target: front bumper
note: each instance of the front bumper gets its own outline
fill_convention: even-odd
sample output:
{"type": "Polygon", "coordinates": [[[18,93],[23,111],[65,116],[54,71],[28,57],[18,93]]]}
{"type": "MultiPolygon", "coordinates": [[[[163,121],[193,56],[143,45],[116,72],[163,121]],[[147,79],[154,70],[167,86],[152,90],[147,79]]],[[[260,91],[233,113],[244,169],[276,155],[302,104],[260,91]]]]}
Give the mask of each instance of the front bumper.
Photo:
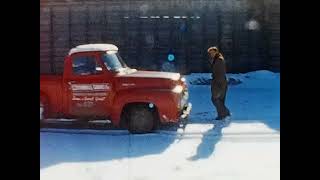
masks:
{"type": "Polygon", "coordinates": [[[184,129],[185,128],[187,123],[188,123],[188,118],[190,113],[192,109],[192,105],[191,103],[187,103],[189,104],[185,105],[181,112],[179,119],[179,124],[180,124],[179,126],[184,129]]]}
{"type": "Polygon", "coordinates": [[[187,104],[186,104],[182,110],[180,115],[180,119],[187,119],[192,109],[192,105],[193,104],[189,103],[187,104]]]}

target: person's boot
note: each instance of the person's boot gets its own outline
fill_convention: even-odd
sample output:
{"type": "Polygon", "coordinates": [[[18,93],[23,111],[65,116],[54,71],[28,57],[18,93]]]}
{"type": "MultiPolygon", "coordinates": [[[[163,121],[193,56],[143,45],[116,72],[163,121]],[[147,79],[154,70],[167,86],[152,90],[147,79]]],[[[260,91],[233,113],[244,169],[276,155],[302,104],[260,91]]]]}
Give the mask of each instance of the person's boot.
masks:
{"type": "Polygon", "coordinates": [[[224,119],[226,117],[231,116],[231,114],[229,110],[226,106],[224,106],[225,108],[223,114],[224,119]]]}
{"type": "Polygon", "coordinates": [[[230,117],[231,115],[232,114],[228,111],[225,116],[226,117],[230,117]]]}
{"type": "Polygon", "coordinates": [[[224,112],[222,116],[220,116],[221,118],[221,120],[226,120],[231,118],[231,114],[229,110],[227,109],[228,110],[224,112]]]}
{"type": "Polygon", "coordinates": [[[224,115],[227,116],[231,116],[229,109],[224,105],[224,115]]]}

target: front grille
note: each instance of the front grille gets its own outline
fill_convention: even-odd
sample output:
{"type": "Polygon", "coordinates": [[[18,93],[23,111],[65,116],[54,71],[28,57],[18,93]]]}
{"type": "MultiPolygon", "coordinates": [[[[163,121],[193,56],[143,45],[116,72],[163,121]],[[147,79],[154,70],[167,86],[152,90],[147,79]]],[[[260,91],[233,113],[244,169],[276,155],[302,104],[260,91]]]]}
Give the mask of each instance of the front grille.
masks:
{"type": "Polygon", "coordinates": [[[180,106],[181,109],[183,109],[186,105],[188,101],[189,95],[188,90],[186,89],[184,89],[182,93],[181,101],[180,106]]]}

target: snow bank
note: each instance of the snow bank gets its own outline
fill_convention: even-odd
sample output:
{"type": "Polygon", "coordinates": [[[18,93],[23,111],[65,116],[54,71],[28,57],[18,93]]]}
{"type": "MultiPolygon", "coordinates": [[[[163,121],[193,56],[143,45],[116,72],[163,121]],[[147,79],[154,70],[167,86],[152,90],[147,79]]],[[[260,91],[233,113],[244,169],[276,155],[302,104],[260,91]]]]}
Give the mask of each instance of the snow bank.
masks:
{"type": "MultiPolygon", "coordinates": [[[[260,70],[262,71],[257,71],[246,73],[233,74],[229,73],[227,74],[227,78],[230,86],[235,86],[245,88],[279,88],[280,86],[280,73],[274,73],[270,71],[264,70],[260,70]]],[[[189,86],[192,85],[210,85],[211,81],[211,73],[193,73],[189,75],[188,74],[187,78],[189,86]]]]}

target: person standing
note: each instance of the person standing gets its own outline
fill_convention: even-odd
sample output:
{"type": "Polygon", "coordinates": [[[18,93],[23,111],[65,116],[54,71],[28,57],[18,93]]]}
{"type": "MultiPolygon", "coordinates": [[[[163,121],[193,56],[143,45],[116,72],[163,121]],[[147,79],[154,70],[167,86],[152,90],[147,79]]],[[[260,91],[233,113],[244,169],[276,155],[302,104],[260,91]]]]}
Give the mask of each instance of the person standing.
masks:
{"type": "Polygon", "coordinates": [[[228,116],[230,116],[230,112],[228,108],[225,105],[226,94],[227,92],[228,86],[226,74],[226,67],[224,58],[217,47],[209,47],[207,51],[209,55],[209,61],[211,66],[212,72],[211,93],[212,95],[211,100],[217,111],[218,115],[215,120],[222,120],[228,116]]]}

